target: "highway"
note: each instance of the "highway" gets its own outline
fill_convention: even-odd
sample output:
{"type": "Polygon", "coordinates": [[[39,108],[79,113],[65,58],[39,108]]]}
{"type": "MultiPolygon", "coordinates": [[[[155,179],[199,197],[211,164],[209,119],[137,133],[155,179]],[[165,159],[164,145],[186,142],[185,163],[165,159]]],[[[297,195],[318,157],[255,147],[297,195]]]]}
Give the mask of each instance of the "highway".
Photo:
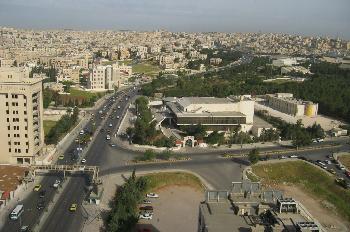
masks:
{"type": "MultiPolygon", "coordinates": [[[[15,221],[8,219],[5,224],[1,231],[19,231],[22,224],[23,225],[28,225],[31,229],[37,223],[44,210],[46,210],[47,205],[53,198],[56,189],[52,187],[56,179],[61,179],[63,182],[63,177],[62,173],[51,173],[44,176],[40,183],[42,186],[41,190],[43,190],[46,192],[44,197],[40,198],[38,192],[34,192],[30,193],[28,197],[23,200],[18,202],[18,204],[23,204],[25,209],[24,213],[21,216],[20,220],[15,221]],[[44,202],[45,208],[41,210],[36,209],[39,202],[44,202]]],[[[57,161],[57,164],[74,164],[78,162],[76,160],[78,153],[77,147],[81,147],[83,150],[85,146],[83,144],[79,144],[72,140],[68,148],[64,153],[64,159],[57,161]]],[[[108,111],[106,110],[112,111],[111,105],[113,105],[112,97],[103,104],[96,110],[89,112],[95,115],[94,120],[96,124],[96,127],[103,122],[98,113],[101,110],[108,111]]],[[[94,163],[94,161],[98,160],[98,155],[101,151],[98,148],[104,146],[91,146],[95,149],[91,149],[87,154],[87,165],[94,163]],[[94,151],[96,155],[91,155],[92,151],[94,151]],[[91,158],[96,157],[92,160],[89,160],[90,156],[91,158]]],[[[88,124],[82,129],[87,133],[92,130],[93,126],[93,122],[91,119],[88,124]]],[[[121,98],[126,99],[122,92],[117,92],[115,97],[116,99],[121,98]]],[[[101,136],[98,136],[97,138],[96,144],[105,144],[105,140],[101,142],[101,136]]],[[[136,95],[137,90],[133,90],[130,94],[136,95]]],[[[84,182],[79,181],[80,184],[83,184],[84,182]]],[[[124,103],[125,107],[125,100],[120,103],[124,103]]],[[[73,187],[70,191],[74,191],[73,187]]],[[[114,103],[117,104],[118,100],[114,103]]],[[[77,178],[82,179],[83,177],[77,178]]],[[[76,137],[79,138],[79,135],[76,137]]]]}
{"type": "MultiPolygon", "coordinates": [[[[97,131],[97,135],[85,157],[87,161],[85,165],[98,165],[100,168],[100,176],[110,175],[109,174],[129,172],[135,168],[138,171],[145,171],[175,169],[180,169],[189,170],[198,173],[216,189],[229,189],[232,181],[240,180],[243,168],[248,164],[246,158],[236,158],[224,159],[220,157],[223,151],[208,153],[196,153],[191,156],[191,160],[184,162],[128,165],[124,165],[126,161],[131,159],[139,154],[119,147],[114,147],[110,146],[110,141],[106,140],[106,132],[109,128],[113,135],[118,128],[124,113],[129,104],[129,100],[138,93],[135,89],[126,95],[129,95],[128,100],[118,92],[116,101],[109,100],[98,109],[92,112],[95,118],[96,128],[100,125],[104,128],[104,132],[97,131]],[[101,110],[108,111],[114,118],[101,119],[98,112],[101,110]],[[108,127],[111,122],[113,127],[108,127]],[[119,119],[115,118],[119,115],[119,119]],[[115,107],[120,106],[120,109],[115,107]]],[[[59,197],[59,198],[47,219],[44,223],[41,231],[48,231],[52,232],[59,231],[80,231],[85,219],[87,215],[83,208],[82,203],[86,195],[89,181],[86,175],[75,175],[68,179],[66,187],[59,197]],[[73,213],[69,212],[69,208],[72,203],[77,203],[78,207],[77,212],[73,213]]],[[[35,208],[39,200],[38,193],[32,192],[29,197],[22,201],[26,209],[21,219],[22,225],[29,225],[31,228],[37,222],[42,212],[35,208]]],[[[346,140],[340,140],[341,147],[324,149],[316,151],[300,151],[292,153],[314,160],[324,160],[329,155],[338,150],[349,150],[346,140]]],[[[58,177],[52,174],[44,177],[41,183],[43,187],[46,191],[45,200],[47,202],[52,199],[55,189],[50,187],[58,177]]],[[[70,146],[66,151],[64,159],[57,162],[61,164],[72,164],[77,162],[71,159],[71,154],[79,145],[72,140],[70,146]]],[[[19,231],[19,221],[14,221],[8,220],[3,231],[19,231]]],[[[92,120],[84,129],[88,131],[92,130],[92,120]]],[[[265,151],[281,149],[280,147],[262,149],[261,151],[265,151]]],[[[239,153],[241,151],[238,150],[233,152],[239,153]]]]}

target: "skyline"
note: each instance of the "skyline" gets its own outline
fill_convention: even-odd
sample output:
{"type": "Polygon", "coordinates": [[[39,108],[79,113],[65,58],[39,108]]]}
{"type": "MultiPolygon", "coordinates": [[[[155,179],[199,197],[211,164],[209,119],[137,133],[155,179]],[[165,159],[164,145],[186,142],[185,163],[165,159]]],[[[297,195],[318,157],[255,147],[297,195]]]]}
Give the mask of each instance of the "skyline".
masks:
{"type": "Polygon", "coordinates": [[[203,32],[252,32],[297,34],[307,36],[338,37],[344,39],[350,39],[350,32],[347,27],[350,21],[350,2],[343,0],[338,0],[336,5],[325,0],[310,0],[306,3],[300,0],[288,1],[269,0],[265,1],[250,0],[246,1],[236,0],[232,1],[224,0],[219,0],[215,2],[204,0],[200,4],[190,1],[180,0],[176,2],[156,0],[151,1],[141,0],[121,1],[103,0],[98,2],[90,0],[76,0],[72,2],[63,0],[58,3],[52,0],[47,1],[41,0],[30,1],[18,0],[10,1],[6,0],[0,3],[0,19],[2,26],[29,29],[60,29],[69,28],[79,30],[126,30],[149,31],[160,29],[165,29],[170,31],[203,32]]]}

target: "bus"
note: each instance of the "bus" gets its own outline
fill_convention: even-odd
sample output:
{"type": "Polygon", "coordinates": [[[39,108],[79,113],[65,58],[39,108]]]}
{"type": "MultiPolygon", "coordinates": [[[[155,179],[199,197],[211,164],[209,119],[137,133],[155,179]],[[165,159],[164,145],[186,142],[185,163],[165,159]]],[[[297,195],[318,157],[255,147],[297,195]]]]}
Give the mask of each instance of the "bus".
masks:
{"type": "Polygon", "coordinates": [[[24,211],[24,206],[22,205],[17,205],[11,213],[10,215],[10,219],[13,220],[17,220],[21,215],[24,211]]]}

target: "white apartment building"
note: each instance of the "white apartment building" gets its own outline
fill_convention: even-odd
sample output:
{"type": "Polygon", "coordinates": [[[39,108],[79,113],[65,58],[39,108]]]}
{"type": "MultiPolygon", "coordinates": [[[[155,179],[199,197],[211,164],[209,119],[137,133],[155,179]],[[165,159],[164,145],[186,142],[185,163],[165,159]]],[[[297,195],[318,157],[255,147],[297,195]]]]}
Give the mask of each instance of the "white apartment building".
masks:
{"type": "Polygon", "coordinates": [[[43,120],[42,117],[43,113],[42,96],[42,82],[41,78],[29,78],[29,71],[23,68],[15,67],[10,68],[0,68],[0,116],[2,120],[0,120],[0,130],[2,131],[0,134],[0,163],[7,164],[29,164],[34,163],[36,158],[40,155],[44,142],[43,120]]]}
{"type": "Polygon", "coordinates": [[[99,91],[114,90],[115,87],[119,87],[124,84],[127,80],[132,74],[132,67],[130,66],[123,65],[119,66],[118,63],[114,63],[116,64],[103,66],[104,65],[99,65],[93,68],[92,72],[90,73],[90,77],[88,83],[88,88],[91,90],[95,91],[99,91]]]}
{"type": "Polygon", "coordinates": [[[296,58],[282,58],[274,60],[273,59],[272,65],[277,67],[290,66],[297,65],[298,63],[296,58]]]}

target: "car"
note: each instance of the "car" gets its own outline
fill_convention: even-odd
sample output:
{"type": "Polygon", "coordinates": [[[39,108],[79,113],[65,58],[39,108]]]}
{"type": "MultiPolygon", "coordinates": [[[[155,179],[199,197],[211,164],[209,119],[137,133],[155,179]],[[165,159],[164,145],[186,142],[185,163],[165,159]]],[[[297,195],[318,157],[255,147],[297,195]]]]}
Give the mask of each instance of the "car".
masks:
{"type": "Polygon", "coordinates": [[[106,130],[103,128],[101,128],[100,132],[104,132],[106,130]]]}
{"type": "Polygon", "coordinates": [[[44,209],[45,205],[43,201],[42,201],[38,203],[36,208],[39,210],[40,210],[44,209]]]}
{"type": "Polygon", "coordinates": [[[336,173],[337,172],[333,169],[331,169],[327,170],[332,174],[335,175],[336,173]]]}
{"type": "Polygon", "coordinates": [[[39,196],[40,198],[44,198],[46,193],[45,189],[44,191],[43,189],[41,192],[40,190],[39,196]]]}
{"type": "Polygon", "coordinates": [[[79,133],[79,135],[84,135],[84,130],[81,130],[79,133]]]}
{"type": "Polygon", "coordinates": [[[55,180],[55,183],[53,185],[54,188],[58,188],[61,182],[60,180],[55,180]]]}
{"type": "Polygon", "coordinates": [[[119,106],[116,108],[120,109],[122,107],[119,106]]]}
{"type": "Polygon", "coordinates": [[[338,169],[343,170],[343,171],[346,170],[344,166],[343,165],[338,163],[337,165],[336,165],[338,169]]]}
{"type": "Polygon", "coordinates": [[[121,117],[118,115],[117,118],[118,119],[121,117]]]}
{"type": "Polygon", "coordinates": [[[109,127],[112,127],[114,125],[111,123],[110,122],[109,127]]]}
{"type": "Polygon", "coordinates": [[[81,147],[77,147],[76,151],[77,150],[78,151],[82,151],[84,149],[81,147]]]}
{"type": "Polygon", "coordinates": [[[86,163],[86,159],[84,157],[81,161],[82,164],[86,163]]]}
{"type": "Polygon", "coordinates": [[[139,208],[139,210],[144,211],[149,211],[147,213],[153,212],[153,207],[150,205],[145,205],[147,206],[143,206],[139,208]]]}
{"type": "Polygon", "coordinates": [[[106,135],[106,140],[110,140],[110,138],[111,140],[110,135],[106,135]]]}
{"type": "Polygon", "coordinates": [[[64,159],[64,155],[60,155],[58,158],[59,160],[63,160],[64,159]]]}
{"type": "Polygon", "coordinates": [[[325,167],[327,165],[321,161],[318,161],[318,164],[323,167],[325,167]]]}
{"type": "Polygon", "coordinates": [[[293,158],[298,158],[298,156],[296,155],[291,155],[288,157],[293,158]]]}
{"type": "Polygon", "coordinates": [[[33,191],[38,192],[41,188],[42,187],[41,184],[37,184],[36,186],[35,184],[33,191]]]}
{"type": "Polygon", "coordinates": [[[345,175],[349,178],[350,178],[350,171],[345,171],[345,175]]]}
{"type": "Polygon", "coordinates": [[[74,140],[76,141],[74,142],[79,143],[79,139],[78,138],[74,140]]]}
{"type": "Polygon", "coordinates": [[[288,157],[284,156],[279,157],[282,159],[286,159],[288,157]]]}
{"type": "Polygon", "coordinates": [[[116,144],[112,144],[111,142],[110,146],[112,147],[116,147],[116,144]]]}
{"type": "Polygon", "coordinates": [[[148,213],[144,214],[140,214],[139,216],[139,219],[143,219],[150,220],[154,217],[153,216],[152,214],[146,214],[148,213]]]}
{"type": "Polygon", "coordinates": [[[29,226],[27,225],[25,225],[20,228],[20,232],[29,232],[30,230],[29,231],[29,226]]]}
{"type": "Polygon", "coordinates": [[[149,200],[143,200],[143,204],[151,204],[151,201],[149,200]]]}
{"type": "Polygon", "coordinates": [[[69,209],[70,212],[75,212],[77,209],[77,204],[73,203],[73,205],[72,203],[69,209]]]}
{"type": "Polygon", "coordinates": [[[350,189],[350,183],[348,182],[343,178],[339,177],[340,178],[336,178],[335,181],[337,184],[346,189],[350,189]]]}
{"type": "Polygon", "coordinates": [[[324,142],[324,139],[320,138],[318,138],[316,139],[318,143],[323,142],[324,142]]]}
{"type": "Polygon", "coordinates": [[[159,195],[155,193],[149,193],[145,195],[147,196],[145,197],[152,198],[159,198],[159,195]]]}

